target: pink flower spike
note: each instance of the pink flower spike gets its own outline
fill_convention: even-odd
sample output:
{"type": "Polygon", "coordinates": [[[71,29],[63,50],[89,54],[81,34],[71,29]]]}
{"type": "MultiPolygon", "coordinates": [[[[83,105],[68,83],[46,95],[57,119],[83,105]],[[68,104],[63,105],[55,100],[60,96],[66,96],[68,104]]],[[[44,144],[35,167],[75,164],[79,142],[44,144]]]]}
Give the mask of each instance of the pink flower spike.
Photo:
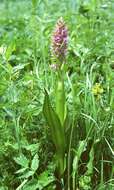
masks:
{"type": "Polygon", "coordinates": [[[58,59],[59,61],[59,62],[63,63],[66,57],[67,52],[68,38],[68,31],[66,26],[63,20],[63,18],[60,18],[57,22],[57,23],[54,30],[52,37],[51,48],[51,52],[53,57],[58,59]]]}

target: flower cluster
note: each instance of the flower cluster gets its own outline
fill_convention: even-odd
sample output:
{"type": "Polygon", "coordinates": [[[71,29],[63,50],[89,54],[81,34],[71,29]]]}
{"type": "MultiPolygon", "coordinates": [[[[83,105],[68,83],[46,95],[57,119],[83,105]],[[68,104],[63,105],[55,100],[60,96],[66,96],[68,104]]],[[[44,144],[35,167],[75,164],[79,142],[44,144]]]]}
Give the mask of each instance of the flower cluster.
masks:
{"type": "Polygon", "coordinates": [[[67,52],[68,35],[68,31],[66,26],[62,18],[60,18],[57,22],[55,29],[52,36],[51,46],[51,50],[52,56],[56,59],[62,64],[64,62],[67,52]]]}
{"type": "Polygon", "coordinates": [[[93,87],[92,89],[92,93],[98,98],[96,99],[99,99],[101,95],[102,95],[104,91],[100,83],[96,83],[93,87]]]}

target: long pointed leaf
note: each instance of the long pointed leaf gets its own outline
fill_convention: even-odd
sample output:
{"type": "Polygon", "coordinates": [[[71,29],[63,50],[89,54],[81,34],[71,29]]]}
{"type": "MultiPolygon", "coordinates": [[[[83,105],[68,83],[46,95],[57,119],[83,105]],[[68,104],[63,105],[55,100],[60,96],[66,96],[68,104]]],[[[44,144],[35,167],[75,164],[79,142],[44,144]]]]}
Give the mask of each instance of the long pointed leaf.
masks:
{"type": "Polygon", "coordinates": [[[43,109],[44,115],[49,126],[51,130],[52,139],[54,144],[56,148],[56,153],[59,160],[64,160],[65,148],[65,134],[63,126],[62,126],[58,116],[52,107],[50,103],[49,96],[46,90],[45,92],[45,97],[43,109]]]}

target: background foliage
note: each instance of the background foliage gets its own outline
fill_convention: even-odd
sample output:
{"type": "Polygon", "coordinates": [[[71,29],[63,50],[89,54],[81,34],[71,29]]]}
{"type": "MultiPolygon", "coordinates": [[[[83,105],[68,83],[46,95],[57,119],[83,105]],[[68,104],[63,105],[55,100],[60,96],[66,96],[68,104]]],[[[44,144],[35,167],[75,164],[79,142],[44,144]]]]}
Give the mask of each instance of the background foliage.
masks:
{"type": "Polygon", "coordinates": [[[50,56],[50,40],[52,31],[57,19],[62,16],[67,24],[69,32],[69,50],[67,64],[67,72],[65,80],[66,97],[69,116],[69,126],[72,126],[71,136],[68,136],[68,143],[70,138],[70,144],[68,148],[72,161],[70,161],[70,171],[72,167],[72,177],[75,181],[76,187],[70,187],[75,189],[86,190],[92,189],[103,190],[105,189],[114,190],[114,154],[113,150],[114,142],[114,52],[114,26],[113,22],[114,16],[114,2],[110,0],[63,0],[59,1],[55,0],[50,1],[48,0],[19,0],[5,0],[0,2],[0,190],[30,190],[43,189],[50,190],[55,189],[55,178],[54,174],[55,166],[53,161],[55,149],[51,139],[50,131],[42,113],[44,98],[44,88],[48,90],[52,104],[52,106],[54,101],[53,90],[55,83],[55,74],[50,68],[51,59],[50,56]]]}

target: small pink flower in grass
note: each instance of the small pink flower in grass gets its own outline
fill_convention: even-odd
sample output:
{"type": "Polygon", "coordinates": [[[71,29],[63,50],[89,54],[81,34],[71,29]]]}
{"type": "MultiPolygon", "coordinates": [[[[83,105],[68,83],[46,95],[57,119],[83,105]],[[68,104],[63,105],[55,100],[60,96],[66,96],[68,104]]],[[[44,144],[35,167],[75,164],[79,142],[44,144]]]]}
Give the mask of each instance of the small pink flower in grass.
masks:
{"type": "Polygon", "coordinates": [[[64,63],[65,61],[66,56],[67,52],[68,36],[68,31],[66,26],[63,20],[63,18],[60,18],[57,22],[57,23],[54,30],[52,37],[51,47],[51,51],[52,55],[57,62],[58,60],[60,64],[64,63]]]}

